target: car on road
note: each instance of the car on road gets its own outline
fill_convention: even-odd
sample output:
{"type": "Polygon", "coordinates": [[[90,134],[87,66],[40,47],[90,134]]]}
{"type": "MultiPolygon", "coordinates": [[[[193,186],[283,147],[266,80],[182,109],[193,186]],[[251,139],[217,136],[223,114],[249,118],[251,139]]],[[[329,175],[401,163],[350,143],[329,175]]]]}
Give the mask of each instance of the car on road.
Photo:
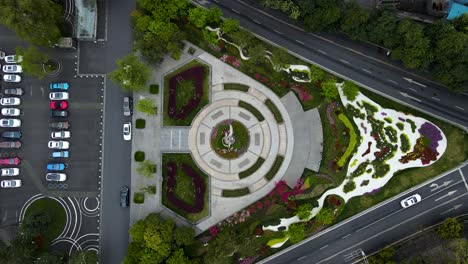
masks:
{"type": "Polygon", "coordinates": [[[0,119],[0,127],[20,127],[21,125],[21,120],[17,119],[0,119]]]}
{"type": "Polygon", "coordinates": [[[70,131],[59,131],[57,132],[52,132],[51,134],[51,138],[55,139],[59,139],[70,138],[71,134],[70,131]]]}
{"type": "Polygon", "coordinates": [[[20,171],[19,168],[2,168],[0,172],[0,175],[3,176],[18,176],[20,171]]]}
{"type": "Polygon", "coordinates": [[[121,207],[125,208],[128,207],[129,203],[129,188],[127,186],[123,186],[120,191],[120,203],[121,207]]]}
{"type": "Polygon", "coordinates": [[[53,117],[68,117],[69,113],[68,111],[64,110],[53,110],[50,112],[50,116],[53,117]]]}
{"type": "Polygon", "coordinates": [[[45,179],[46,177],[46,181],[61,182],[66,181],[67,177],[68,176],[64,173],[47,173],[45,179]]]}
{"type": "Polygon", "coordinates": [[[23,66],[17,65],[4,65],[2,68],[3,72],[8,73],[21,73],[23,72],[22,67],[23,66]]]}
{"type": "Polygon", "coordinates": [[[0,148],[7,149],[16,148],[16,149],[21,147],[22,145],[20,141],[3,141],[5,142],[0,142],[0,148]]]}
{"type": "Polygon", "coordinates": [[[5,116],[19,116],[21,113],[20,109],[16,108],[5,108],[1,109],[1,114],[5,116]]]}
{"type": "Polygon", "coordinates": [[[123,136],[124,140],[128,141],[131,140],[132,127],[131,122],[127,122],[123,124],[123,136]]]}
{"type": "Polygon", "coordinates": [[[68,158],[69,156],[69,151],[65,151],[67,150],[63,151],[56,151],[52,152],[52,157],[55,158],[68,158]]]}
{"type": "Polygon", "coordinates": [[[55,129],[61,130],[62,129],[68,129],[70,127],[70,123],[67,121],[63,122],[57,122],[49,123],[49,127],[55,129]]]}
{"type": "Polygon", "coordinates": [[[24,94],[24,90],[21,88],[7,88],[4,90],[4,94],[7,95],[18,95],[20,96],[24,94]]]}
{"type": "Polygon", "coordinates": [[[1,135],[2,138],[13,139],[20,139],[22,137],[22,133],[19,131],[5,131],[7,132],[3,132],[1,135]]]}
{"type": "Polygon", "coordinates": [[[69,142],[67,141],[49,141],[48,143],[48,147],[51,149],[68,149],[69,147],[69,142]]]}
{"type": "Polygon", "coordinates": [[[400,203],[403,208],[407,208],[414,205],[415,204],[421,201],[421,196],[419,194],[415,194],[402,200],[401,201],[400,203]]]}
{"type": "Polygon", "coordinates": [[[6,82],[14,82],[16,83],[21,82],[22,79],[21,76],[14,74],[7,74],[3,75],[3,80],[6,82]]]}
{"type": "Polygon", "coordinates": [[[0,160],[0,165],[18,165],[22,162],[21,161],[19,158],[3,158],[1,159],[0,160]]]}
{"type": "Polygon", "coordinates": [[[133,101],[131,97],[124,97],[123,100],[123,112],[124,116],[131,116],[133,111],[133,101]]]}
{"type": "Polygon", "coordinates": [[[5,106],[20,105],[21,101],[20,98],[14,97],[5,97],[0,99],[0,105],[5,106]]]}
{"type": "Polygon", "coordinates": [[[5,56],[5,58],[4,58],[6,63],[18,63],[23,61],[23,57],[20,55],[7,55],[9,56],[5,56]]]}
{"type": "Polygon", "coordinates": [[[65,82],[57,82],[55,83],[51,83],[49,87],[50,87],[51,90],[68,90],[69,88],[69,83],[65,82]]]}
{"type": "Polygon", "coordinates": [[[66,170],[64,169],[68,166],[66,164],[62,163],[48,163],[47,166],[47,170],[52,171],[61,171],[66,170]]]}
{"type": "Polygon", "coordinates": [[[51,101],[49,105],[50,109],[55,110],[66,110],[68,107],[68,102],[66,101],[51,101]]]}
{"type": "Polygon", "coordinates": [[[21,187],[22,183],[21,180],[17,179],[12,179],[14,180],[3,180],[0,182],[0,186],[3,188],[14,188],[21,187]]]}
{"type": "Polygon", "coordinates": [[[53,92],[49,94],[49,99],[52,100],[68,100],[69,98],[69,94],[66,92],[53,92]]]}

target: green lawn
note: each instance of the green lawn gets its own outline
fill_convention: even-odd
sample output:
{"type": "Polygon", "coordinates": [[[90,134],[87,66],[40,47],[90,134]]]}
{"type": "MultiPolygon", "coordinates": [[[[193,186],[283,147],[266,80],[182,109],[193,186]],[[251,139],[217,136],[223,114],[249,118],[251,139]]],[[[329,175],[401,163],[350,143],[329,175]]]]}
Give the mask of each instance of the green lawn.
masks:
{"type": "MultiPolygon", "coordinates": [[[[209,177],[200,170],[192,159],[190,154],[183,153],[179,154],[171,153],[164,153],[162,159],[162,173],[163,177],[162,194],[162,203],[173,211],[190,221],[195,222],[205,217],[209,214],[209,196],[210,188],[208,178],[209,177]],[[167,182],[165,176],[167,173],[165,164],[171,161],[178,164],[183,163],[190,165],[204,180],[206,189],[204,197],[204,208],[200,213],[192,214],[185,212],[169,202],[166,195],[167,191],[167,182]]],[[[175,189],[175,193],[177,198],[191,204],[194,204],[195,191],[192,182],[192,178],[186,175],[179,167],[177,171],[177,183],[175,189]]]]}
{"type": "MultiPolygon", "coordinates": [[[[190,126],[193,119],[202,108],[209,103],[210,72],[209,66],[203,63],[198,60],[193,60],[188,63],[175,70],[164,77],[164,94],[163,111],[163,126],[190,126]],[[196,108],[185,118],[179,120],[170,118],[168,114],[169,86],[169,79],[177,74],[195,66],[204,66],[205,72],[203,82],[203,95],[200,102],[196,108]]],[[[184,106],[191,97],[193,95],[193,91],[188,91],[185,89],[178,89],[176,94],[176,98],[177,110],[184,106]]],[[[186,80],[184,83],[188,85],[191,80],[186,80]]],[[[180,88],[180,85],[177,87],[180,88]]]]}
{"type": "Polygon", "coordinates": [[[52,240],[53,240],[59,236],[65,227],[66,215],[65,211],[63,207],[60,203],[53,199],[49,198],[42,198],[35,201],[29,206],[25,212],[25,218],[27,218],[31,213],[35,213],[45,211],[49,213],[52,219],[53,219],[46,232],[44,232],[44,247],[47,248],[52,240]]]}

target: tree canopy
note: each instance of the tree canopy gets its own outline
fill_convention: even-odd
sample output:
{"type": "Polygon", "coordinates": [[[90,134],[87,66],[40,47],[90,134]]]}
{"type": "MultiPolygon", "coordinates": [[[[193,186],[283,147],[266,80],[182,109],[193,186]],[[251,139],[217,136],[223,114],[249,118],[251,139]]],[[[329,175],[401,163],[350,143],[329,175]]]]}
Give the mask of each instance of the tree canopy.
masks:
{"type": "Polygon", "coordinates": [[[23,57],[23,61],[19,63],[22,67],[24,72],[27,74],[41,79],[47,75],[43,68],[43,64],[49,59],[48,55],[42,52],[34,46],[30,46],[27,50],[23,47],[16,47],[16,54],[23,57]]]}
{"type": "Polygon", "coordinates": [[[138,91],[142,90],[146,88],[146,84],[150,77],[150,71],[148,67],[143,63],[133,54],[130,54],[116,61],[117,67],[110,75],[110,79],[115,83],[121,86],[125,90],[131,90],[138,91]]]}
{"type": "Polygon", "coordinates": [[[339,94],[336,85],[336,80],[332,79],[322,82],[321,87],[322,89],[321,94],[324,96],[326,100],[330,102],[337,98],[338,98],[339,94]]]}
{"type": "Polygon", "coordinates": [[[347,98],[348,100],[353,101],[354,101],[356,97],[359,93],[359,87],[354,83],[349,81],[345,81],[343,85],[343,93],[347,98]]]}
{"type": "Polygon", "coordinates": [[[442,238],[447,239],[456,238],[460,237],[461,234],[464,228],[463,224],[458,221],[457,219],[453,218],[446,218],[442,225],[438,228],[438,233],[442,238]]]}
{"type": "Polygon", "coordinates": [[[319,224],[324,225],[328,225],[332,223],[334,219],[333,210],[329,208],[322,208],[319,212],[315,217],[316,220],[319,224]]]}

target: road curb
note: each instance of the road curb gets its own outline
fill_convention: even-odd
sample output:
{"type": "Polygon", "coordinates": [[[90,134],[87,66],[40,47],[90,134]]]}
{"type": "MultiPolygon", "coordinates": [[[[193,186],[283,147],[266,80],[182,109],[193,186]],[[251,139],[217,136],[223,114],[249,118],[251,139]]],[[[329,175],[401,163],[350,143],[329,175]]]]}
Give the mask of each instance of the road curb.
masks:
{"type": "Polygon", "coordinates": [[[107,75],[103,75],[103,91],[102,114],[102,130],[101,137],[102,135],[101,157],[101,161],[100,186],[99,184],[100,193],[98,196],[100,201],[99,216],[99,240],[98,238],[99,244],[99,258],[101,262],[102,260],[101,258],[102,254],[102,243],[100,237],[101,239],[102,232],[100,227],[102,222],[103,210],[103,189],[102,187],[104,183],[104,158],[105,136],[105,121],[106,113],[105,109],[106,101],[107,79],[107,75]]]}

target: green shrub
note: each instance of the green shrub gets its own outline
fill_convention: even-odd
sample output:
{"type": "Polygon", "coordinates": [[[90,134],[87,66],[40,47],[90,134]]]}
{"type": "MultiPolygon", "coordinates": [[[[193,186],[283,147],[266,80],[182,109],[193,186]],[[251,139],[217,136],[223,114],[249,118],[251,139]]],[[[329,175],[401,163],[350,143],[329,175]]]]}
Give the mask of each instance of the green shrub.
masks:
{"type": "Polygon", "coordinates": [[[356,185],[353,180],[352,180],[348,182],[344,185],[343,190],[346,193],[353,191],[356,187],[356,185]]]}
{"type": "Polygon", "coordinates": [[[312,209],[312,205],[310,203],[306,203],[299,206],[296,211],[296,215],[298,216],[300,220],[305,220],[309,218],[311,214],[312,209]]]}
{"type": "Polygon", "coordinates": [[[136,105],[136,110],[141,111],[139,112],[145,113],[149,115],[155,115],[157,112],[157,108],[153,100],[149,99],[140,99],[136,105]]]}
{"type": "Polygon", "coordinates": [[[225,83],[224,85],[224,89],[227,90],[235,90],[244,92],[248,92],[249,88],[249,86],[237,83],[225,83]]]}
{"type": "Polygon", "coordinates": [[[375,178],[379,178],[383,177],[387,174],[390,169],[390,165],[389,165],[385,163],[377,163],[375,166],[374,164],[375,174],[371,177],[375,178]]]}
{"type": "Polygon", "coordinates": [[[192,55],[197,51],[192,47],[191,46],[188,50],[188,52],[191,56],[192,55]]]}
{"type": "Polygon", "coordinates": [[[464,228],[463,224],[458,221],[457,219],[453,218],[447,218],[439,228],[438,233],[442,238],[447,239],[451,239],[460,237],[462,233],[464,228]]]}
{"type": "Polygon", "coordinates": [[[384,121],[386,121],[386,122],[391,124],[393,122],[392,118],[388,117],[386,117],[385,116],[384,121]]]}
{"type": "Polygon", "coordinates": [[[275,176],[279,169],[284,159],[284,157],[278,155],[275,160],[272,166],[268,172],[266,173],[264,177],[268,180],[270,181],[275,176]]]}
{"type": "Polygon", "coordinates": [[[400,150],[404,153],[408,152],[409,151],[411,147],[408,136],[405,134],[400,134],[400,150]]]}
{"type": "Polygon", "coordinates": [[[156,194],[156,186],[154,185],[150,185],[148,186],[147,186],[143,188],[140,189],[140,190],[149,194],[153,194],[152,195],[156,194]]]}
{"type": "Polygon", "coordinates": [[[352,154],[356,145],[357,141],[357,136],[356,134],[353,126],[347,117],[342,113],[340,113],[338,117],[350,131],[350,139],[349,144],[345,152],[337,162],[338,166],[343,167],[351,154],[352,154]]]}
{"type": "Polygon", "coordinates": [[[384,126],[384,131],[386,135],[387,135],[391,142],[396,143],[398,138],[397,137],[398,133],[397,132],[394,128],[390,126],[386,126],[385,128],[384,126]]]}
{"type": "Polygon", "coordinates": [[[414,133],[416,129],[416,124],[410,119],[406,119],[406,122],[410,124],[412,132],[414,133]]]}
{"type": "Polygon", "coordinates": [[[133,198],[133,202],[136,204],[140,204],[144,203],[145,198],[144,193],[140,192],[135,192],[133,198]]]}
{"type": "Polygon", "coordinates": [[[261,166],[264,162],[265,161],[263,158],[259,157],[255,163],[250,167],[246,170],[239,173],[239,178],[242,179],[247,177],[251,175],[257,171],[261,166]]]}
{"type": "Polygon", "coordinates": [[[137,119],[135,125],[136,128],[139,129],[144,129],[145,127],[146,122],[145,119],[137,119]]]}
{"type": "Polygon", "coordinates": [[[404,124],[402,122],[398,122],[396,125],[400,131],[403,131],[404,129],[404,124]]]}
{"type": "Polygon", "coordinates": [[[290,242],[292,243],[296,243],[301,241],[304,239],[305,235],[305,228],[304,224],[299,224],[295,223],[297,224],[291,224],[287,232],[290,238],[290,242]]]}
{"type": "Polygon", "coordinates": [[[151,178],[155,175],[153,174],[156,173],[156,164],[153,162],[149,160],[144,160],[140,166],[136,169],[137,173],[146,177],[151,178]]]}
{"type": "Polygon", "coordinates": [[[275,119],[277,123],[282,123],[283,121],[282,116],[279,110],[273,102],[269,99],[268,98],[265,102],[265,104],[270,110],[274,116],[275,119]]]}
{"type": "Polygon", "coordinates": [[[134,157],[135,161],[140,162],[144,161],[145,159],[145,152],[141,151],[136,151],[134,155],[134,157]]]}
{"type": "Polygon", "coordinates": [[[360,185],[361,187],[366,186],[368,185],[370,181],[369,180],[366,180],[362,181],[360,185]]]}
{"type": "Polygon", "coordinates": [[[151,84],[149,88],[150,93],[153,94],[158,94],[159,92],[159,85],[157,84],[151,84]]]}
{"type": "Polygon", "coordinates": [[[246,195],[248,195],[250,192],[248,188],[242,188],[238,189],[228,190],[226,189],[222,191],[222,196],[225,197],[238,197],[246,195]]]}
{"type": "Polygon", "coordinates": [[[239,101],[238,106],[247,110],[255,116],[259,122],[263,121],[264,119],[263,115],[254,107],[251,105],[243,101],[239,101]]]}
{"type": "Polygon", "coordinates": [[[354,83],[349,81],[345,81],[343,85],[343,93],[349,101],[354,101],[357,96],[359,93],[359,87],[355,84],[354,83]]]}

